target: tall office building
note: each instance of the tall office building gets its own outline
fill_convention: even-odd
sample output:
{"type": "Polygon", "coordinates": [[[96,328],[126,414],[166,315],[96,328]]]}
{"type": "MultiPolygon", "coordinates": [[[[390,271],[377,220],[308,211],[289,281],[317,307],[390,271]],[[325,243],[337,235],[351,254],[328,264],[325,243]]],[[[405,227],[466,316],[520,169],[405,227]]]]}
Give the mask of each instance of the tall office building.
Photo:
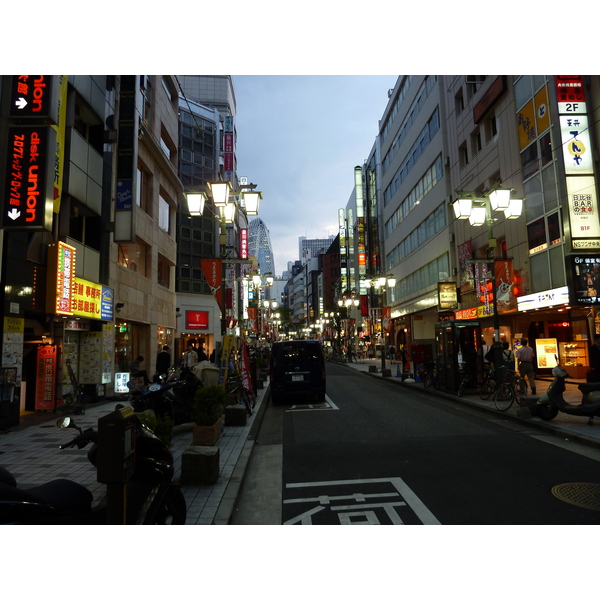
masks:
{"type": "Polygon", "coordinates": [[[259,218],[255,218],[249,222],[249,255],[257,257],[258,261],[259,270],[262,275],[268,273],[275,274],[275,268],[274,259],[269,232],[264,222],[259,218]]]}
{"type": "Polygon", "coordinates": [[[315,239],[308,239],[304,236],[299,236],[299,257],[302,263],[320,254],[326,253],[336,236],[332,235],[327,238],[315,239]]]}

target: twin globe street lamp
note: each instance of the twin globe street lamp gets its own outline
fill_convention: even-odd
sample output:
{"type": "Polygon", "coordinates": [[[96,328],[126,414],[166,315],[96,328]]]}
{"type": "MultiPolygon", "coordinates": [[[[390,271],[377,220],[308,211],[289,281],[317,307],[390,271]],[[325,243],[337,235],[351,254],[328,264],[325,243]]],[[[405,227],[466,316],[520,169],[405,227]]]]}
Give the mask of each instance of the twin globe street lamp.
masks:
{"type": "Polygon", "coordinates": [[[220,257],[222,261],[222,279],[221,336],[224,337],[226,332],[226,317],[225,268],[226,262],[248,262],[244,260],[236,261],[227,257],[227,223],[235,224],[238,206],[237,202],[230,202],[230,196],[236,196],[240,198],[241,207],[249,217],[258,215],[260,202],[263,193],[255,190],[256,184],[243,184],[238,188],[234,190],[229,181],[216,181],[214,182],[206,182],[206,190],[192,191],[185,194],[188,205],[188,210],[191,216],[202,216],[210,194],[215,206],[218,210],[218,214],[212,213],[215,218],[220,222],[220,235],[219,239],[220,249],[220,257]]]}
{"type": "MultiPolygon", "coordinates": [[[[496,258],[496,240],[493,235],[493,225],[494,221],[493,212],[503,212],[506,219],[513,220],[521,217],[524,200],[519,198],[511,198],[511,189],[493,189],[480,198],[474,196],[471,192],[456,191],[457,198],[452,204],[456,219],[461,220],[469,219],[469,224],[474,227],[482,226],[487,223],[488,227],[488,247],[493,249],[493,259],[474,259],[467,262],[472,263],[481,263],[494,265],[496,258]]],[[[492,267],[492,304],[494,335],[493,352],[496,377],[500,378],[500,366],[502,362],[502,349],[500,339],[500,333],[499,316],[497,310],[497,295],[495,283],[495,269],[492,267]]]]}

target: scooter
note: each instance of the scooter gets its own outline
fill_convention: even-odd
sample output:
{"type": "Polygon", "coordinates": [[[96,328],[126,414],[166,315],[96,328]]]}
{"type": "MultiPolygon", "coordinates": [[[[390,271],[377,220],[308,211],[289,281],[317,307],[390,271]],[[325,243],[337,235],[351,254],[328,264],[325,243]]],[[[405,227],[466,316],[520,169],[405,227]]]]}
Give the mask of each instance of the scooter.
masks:
{"type": "MultiPolygon", "coordinates": [[[[133,427],[134,447],[131,473],[126,485],[126,512],[125,523],[130,524],[185,524],[187,509],[185,499],[179,486],[173,481],[174,459],[168,447],[146,428],[134,413],[128,416],[133,427]]],[[[112,508],[106,496],[96,506],[92,506],[94,495],[84,486],[68,479],[59,479],[28,489],[19,488],[14,477],[7,469],[0,467],[0,524],[108,524],[112,508]]],[[[81,449],[92,443],[88,453],[88,459],[96,468],[115,452],[114,448],[100,447],[98,430],[91,428],[84,431],[75,424],[71,417],[64,417],[56,422],[59,428],[75,428],[80,432],[71,442],[61,445],[60,449],[75,447],[81,449]]],[[[115,413],[123,410],[131,412],[131,408],[117,407],[115,413]]]]}
{"type": "Polygon", "coordinates": [[[566,378],[570,377],[567,371],[559,366],[555,366],[552,370],[554,378],[547,390],[546,394],[539,398],[537,402],[537,416],[544,420],[551,420],[560,412],[572,415],[579,416],[589,417],[588,424],[592,426],[594,417],[600,415],[600,382],[596,383],[582,383],[578,385],[578,389],[583,393],[581,404],[577,405],[570,404],[563,398],[563,394],[566,388],[566,378]]]}
{"type": "Polygon", "coordinates": [[[165,382],[161,381],[151,384],[141,390],[131,389],[130,402],[136,413],[151,409],[158,418],[168,417],[174,425],[192,422],[193,418],[193,404],[196,391],[203,386],[201,381],[192,374],[181,380],[173,377],[165,382]]]}

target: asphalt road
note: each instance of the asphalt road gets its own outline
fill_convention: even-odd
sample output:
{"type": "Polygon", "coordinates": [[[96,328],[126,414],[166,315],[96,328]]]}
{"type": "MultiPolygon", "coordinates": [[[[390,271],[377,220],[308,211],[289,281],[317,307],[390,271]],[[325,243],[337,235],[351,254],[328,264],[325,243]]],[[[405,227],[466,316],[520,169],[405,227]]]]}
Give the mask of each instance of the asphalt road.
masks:
{"type": "MultiPolygon", "coordinates": [[[[323,405],[300,399],[281,406],[268,405],[233,523],[264,524],[489,524],[600,524],[600,511],[579,506],[553,495],[553,487],[564,483],[600,484],[600,451],[589,449],[576,453],[560,446],[555,438],[496,414],[483,413],[457,402],[430,396],[329,362],[327,403],[323,405]]],[[[580,488],[584,497],[588,489],[580,488]]]]}

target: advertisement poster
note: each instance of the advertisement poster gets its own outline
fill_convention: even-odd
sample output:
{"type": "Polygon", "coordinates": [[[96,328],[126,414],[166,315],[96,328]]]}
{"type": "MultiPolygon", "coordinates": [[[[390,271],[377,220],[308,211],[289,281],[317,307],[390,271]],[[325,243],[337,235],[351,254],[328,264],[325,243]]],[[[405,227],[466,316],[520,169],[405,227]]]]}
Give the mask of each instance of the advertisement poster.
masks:
{"type": "Polygon", "coordinates": [[[57,367],[57,345],[46,344],[38,346],[37,353],[36,383],[35,404],[35,410],[55,410],[56,371],[57,367]]]}
{"type": "Polygon", "coordinates": [[[495,277],[495,283],[496,305],[498,314],[513,312],[517,312],[517,301],[513,292],[514,280],[513,264],[512,260],[498,259],[494,261],[495,277]]]}
{"type": "Polygon", "coordinates": [[[537,367],[540,368],[552,368],[557,366],[558,349],[557,338],[548,338],[546,339],[536,339],[536,345],[537,367]]]}

